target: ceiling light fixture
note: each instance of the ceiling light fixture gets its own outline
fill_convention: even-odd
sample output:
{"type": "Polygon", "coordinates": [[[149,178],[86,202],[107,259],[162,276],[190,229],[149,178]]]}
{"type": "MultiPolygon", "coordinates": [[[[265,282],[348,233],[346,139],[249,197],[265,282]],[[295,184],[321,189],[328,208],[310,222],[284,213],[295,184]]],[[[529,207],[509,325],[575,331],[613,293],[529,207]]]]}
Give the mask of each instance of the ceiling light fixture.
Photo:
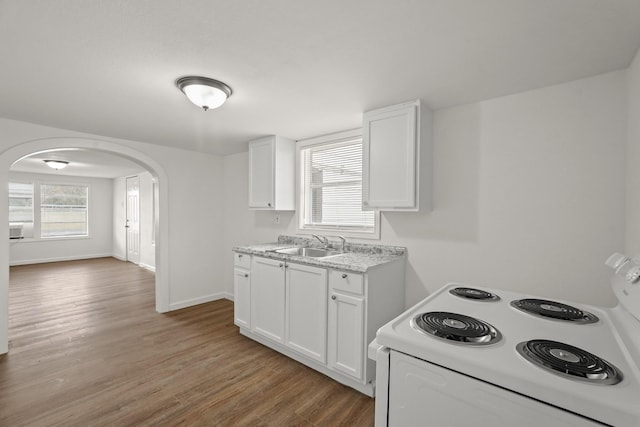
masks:
{"type": "Polygon", "coordinates": [[[58,170],[65,168],[69,163],[70,162],[58,160],[44,160],[44,161],[49,167],[53,169],[58,170]]]}
{"type": "Polygon", "coordinates": [[[220,107],[232,93],[231,88],[222,82],[212,79],[204,77],[191,76],[188,76],[177,79],[176,85],[188,98],[193,103],[205,111],[220,107]]]}

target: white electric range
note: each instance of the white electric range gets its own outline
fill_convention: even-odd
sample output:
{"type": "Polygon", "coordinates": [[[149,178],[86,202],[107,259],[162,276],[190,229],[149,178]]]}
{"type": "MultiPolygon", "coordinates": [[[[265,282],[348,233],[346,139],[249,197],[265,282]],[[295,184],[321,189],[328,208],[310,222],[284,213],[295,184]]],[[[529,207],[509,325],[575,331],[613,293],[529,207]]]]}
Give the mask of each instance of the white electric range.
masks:
{"type": "Polygon", "coordinates": [[[447,285],[381,328],[369,348],[369,358],[376,358],[376,426],[547,426],[640,426],[640,261],[614,253],[606,263],[615,270],[611,285],[620,303],[614,308],[605,308],[524,295],[508,291],[455,284],[447,285]]]}

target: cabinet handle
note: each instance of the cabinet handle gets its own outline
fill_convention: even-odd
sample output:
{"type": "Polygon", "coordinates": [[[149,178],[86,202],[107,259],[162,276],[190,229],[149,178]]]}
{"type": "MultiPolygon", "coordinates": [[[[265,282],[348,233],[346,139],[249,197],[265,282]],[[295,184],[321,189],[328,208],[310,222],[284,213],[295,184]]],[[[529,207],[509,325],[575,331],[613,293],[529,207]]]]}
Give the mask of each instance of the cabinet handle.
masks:
{"type": "Polygon", "coordinates": [[[332,295],[331,298],[332,300],[336,300],[337,296],[336,298],[336,295],[332,295]]]}
{"type": "Polygon", "coordinates": [[[250,277],[249,276],[249,274],[245,273],[244,276],[246,278],[250,277]]]}
{"type": "Polygon", "coordinates": [[[342,274],[341,278],[342,277],[344,279],[348,278],[347,277],[347,274],[342,274]]]}
{"type": "Polygon", "coordinates": [[[281,268],[285,265],[282,263],[280,263],[279,266],[281,268]]]}
{"type": "Polygon", "coordinates": [[[238,254],[238,258],[242,258],[244,256],[242,254],[238,254]]]}
{"type": "Polygon", "coordinates": [[[271,207],[273,205],[270,203],[268,203],[268,207],[271,207]]]}

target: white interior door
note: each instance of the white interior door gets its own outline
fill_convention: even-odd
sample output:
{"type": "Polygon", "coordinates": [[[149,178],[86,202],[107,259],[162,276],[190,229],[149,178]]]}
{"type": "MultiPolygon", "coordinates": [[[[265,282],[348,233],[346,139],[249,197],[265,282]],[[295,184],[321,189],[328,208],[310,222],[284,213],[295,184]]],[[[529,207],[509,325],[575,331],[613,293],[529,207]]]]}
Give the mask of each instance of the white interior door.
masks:
{"type": "Polygon", "coordinates": [[[125,224],[126,234],[127,261],[137,264],[140,262],[140,242],[139,219],[139,202],[140,182],[138,176],[126,178],[126,189],[127,193],[126,202],[126,226],[125,224]]]}

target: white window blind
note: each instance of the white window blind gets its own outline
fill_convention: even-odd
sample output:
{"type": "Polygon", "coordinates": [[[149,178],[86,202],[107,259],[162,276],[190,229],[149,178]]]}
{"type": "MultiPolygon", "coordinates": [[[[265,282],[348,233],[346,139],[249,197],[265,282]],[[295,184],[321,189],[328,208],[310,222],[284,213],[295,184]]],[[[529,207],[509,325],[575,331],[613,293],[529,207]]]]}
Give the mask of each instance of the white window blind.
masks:
{"type": "Polygon", "coordinates": [[[372,231],[375,226],[375,212],[362,210],[362,142],[361,138],[331,144],[326,144],[304,148],[301,152],[303,175],[303,227],[311,228],[316,227],[330,229],[357,231],[372,231]]]}

